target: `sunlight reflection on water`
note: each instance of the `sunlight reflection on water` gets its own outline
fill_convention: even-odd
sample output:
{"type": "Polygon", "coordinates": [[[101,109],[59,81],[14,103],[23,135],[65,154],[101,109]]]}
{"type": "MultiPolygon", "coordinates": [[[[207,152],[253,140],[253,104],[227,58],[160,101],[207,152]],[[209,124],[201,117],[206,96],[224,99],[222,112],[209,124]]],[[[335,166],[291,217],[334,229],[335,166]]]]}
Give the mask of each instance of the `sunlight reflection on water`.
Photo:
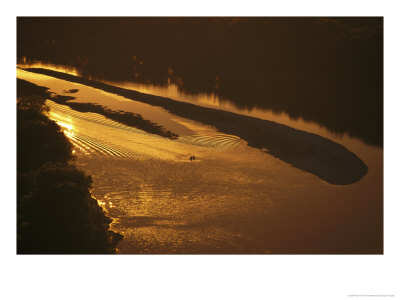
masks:
{"type": "MultiPolygon", "coordinates": [[[[381,250],[381,200],[383,188],[380,179],[382,175],[382,149],[366,145],[355,139],[345,137],[340,140],[365,161],[369,168],[368,174],[359,182],[346,186],[334,186],[322,181],[312,174],[308,174],[256,149],[248,147],[246,142],[232,135],[226,135],[209,127],[171,115],[165,115],[166,124],[177,124],[183,128],[179,139],[173,140],[150,134],[138,129],[123,125],[98,114],[77,112],[63,105],[47,101],[51,109],[49,116],[63,126],[75,147],[78,166],[93,176],[94,186],[92,193],[113,219],[112,227],[126,236],[119,245],[120,253],[374,253],[381,250]],[[197,160],[189,161],[190,155],[195,155],[197,160]]],[[[32,75],[19,71],[19,76],[58,91],[76,88],[74,84],[40,75],[32,75]]],[[[76,101],[88,101],[83,99],[92,89],[80,85],[76,101]]],[[[99,101],[106,101],[110,106],[118,100],[106,94],[102,99],[97,91],[92,94],[99,101]]],[[[297,128],[302,126],[302,122],[290,121],[297,124],[297,128]]],[[[312,129],[318,131],[318,126],[312,129]]]]}

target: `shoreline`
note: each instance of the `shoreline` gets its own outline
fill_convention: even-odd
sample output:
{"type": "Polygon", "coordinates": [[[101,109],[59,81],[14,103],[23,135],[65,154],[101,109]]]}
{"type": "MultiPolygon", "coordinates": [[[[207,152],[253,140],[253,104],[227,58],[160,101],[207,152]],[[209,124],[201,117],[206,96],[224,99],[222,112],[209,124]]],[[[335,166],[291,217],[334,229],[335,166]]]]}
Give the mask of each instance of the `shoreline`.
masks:
{"type": "Polygon", "coordinates": [[[246,141],[250,147],[256,148],[306,172],[311,173],[330,184],[339,185],[345,185],[357,182],[368,172],[368,168],[362,160],[343,146],[333,141],[315,134],[295,129],[291,127],[270,121],[216,109],[204,107],[159,96],[146,94],[96,81],[87,79],[64,73],[40,68],[24,68],[25,71],[46,75],[68,81],[86,85],[133,100],[164,108],[169,112],[178,116],[200,122],[206,125],[211,125],[221,132],[237,136],[246,141]]]}

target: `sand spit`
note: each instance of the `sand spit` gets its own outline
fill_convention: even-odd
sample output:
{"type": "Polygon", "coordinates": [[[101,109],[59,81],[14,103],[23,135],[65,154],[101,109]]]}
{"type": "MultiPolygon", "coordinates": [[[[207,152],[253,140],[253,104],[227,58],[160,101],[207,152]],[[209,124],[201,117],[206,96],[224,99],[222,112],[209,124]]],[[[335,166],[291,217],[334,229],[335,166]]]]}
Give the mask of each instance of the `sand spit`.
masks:
{"type": "Polygon", "coordinates": [[[39,68],[27,68],[23,70],[46,75],[96,88],[134,100],[161,107],[176,115],[210,125],[227,134],[235,135],[247,141],[249,146],[259,149],[297,168],[315,175],[329,183],[339,185],[351,184],[358,181],[368,172],[368,168],[362,160],[343,146],[326,138],[310,133],[292,128],[288,126],[265,120],[216,109],[203,107],[163,97],[146,94],[130,90],[56,71],[39,68]]]}

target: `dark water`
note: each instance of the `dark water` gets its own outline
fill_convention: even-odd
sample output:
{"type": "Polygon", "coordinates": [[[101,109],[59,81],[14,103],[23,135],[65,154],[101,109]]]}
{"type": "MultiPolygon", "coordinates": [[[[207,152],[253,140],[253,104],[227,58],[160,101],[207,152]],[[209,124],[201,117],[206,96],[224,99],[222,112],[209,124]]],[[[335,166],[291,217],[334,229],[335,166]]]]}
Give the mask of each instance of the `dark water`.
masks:
{"type": "Polygon", "coordinates": [[[383,18],[18,18],[18,63],[29,63],[38,61],[74,67],[81,76],[116,82],[143,84],[159,87],[168,87],[172,85],[182,92],[193,95],[206,94],[218,97],[218,101],[242,110],[263,109],[286,113],[292,118],[299,118],[317,123],[338,134],[346,133],[372,145],[383,146],[383,18]]]}

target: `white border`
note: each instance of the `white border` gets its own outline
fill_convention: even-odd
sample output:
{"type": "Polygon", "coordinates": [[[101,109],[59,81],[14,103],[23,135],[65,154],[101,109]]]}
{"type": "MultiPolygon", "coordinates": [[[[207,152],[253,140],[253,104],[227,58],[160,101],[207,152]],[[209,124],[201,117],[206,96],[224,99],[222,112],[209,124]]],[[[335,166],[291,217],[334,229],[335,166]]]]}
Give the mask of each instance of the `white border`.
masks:
{"type": "Polygon", "coordinates": [[[49,1],[16,1],[3,4],[1,25],[2,51],[2,65],[1,83],[7,92],[1,96],[3,105],[2,132],[2,171],[1,175],[2,189],[7,189],[2,198],[1,236],[3,241],[1,251],[1,299],[212,299],[351,299],[350,294],[395,294],[390,299],[397,299],[400,294],[398,281],[399,253],[399,196],[398,185],[399,155],[398,128],[399,100],[399,20],[395,1],[273,1],[148,1],[141,3],[130,1],[96,1],[88,2],[72,0],[67,2],[49,1]],[[15,64],[15,32],[16,16],[28,16],[32,15],[83,16],[91,15],[128,16],[146,15],[157,16],[178,15],[203,16],[384,16],[385,46],[385,252],[383,256],[377,255],[287,256],[283,255],[259,256],[51,256],[15,256],[15,64]]]}

